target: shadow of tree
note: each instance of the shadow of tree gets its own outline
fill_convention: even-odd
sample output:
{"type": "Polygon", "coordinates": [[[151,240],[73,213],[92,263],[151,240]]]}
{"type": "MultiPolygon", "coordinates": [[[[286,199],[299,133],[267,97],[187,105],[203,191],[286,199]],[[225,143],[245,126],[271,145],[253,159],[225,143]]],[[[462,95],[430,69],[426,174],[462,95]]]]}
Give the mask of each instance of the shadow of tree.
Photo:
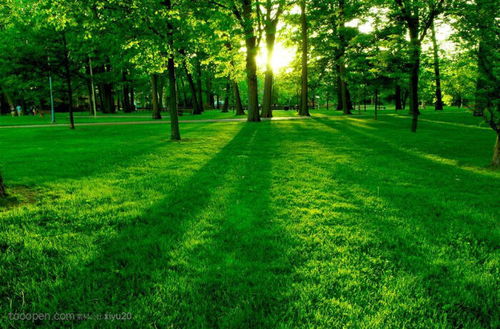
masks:
{"type": "MultiPolygon", "coordinates": [[[[380,289],[371,297],[380,302],[380,307],[373,309],[374,314],[386,311],[383,305],[391,307],[390,312],[402,319],[420,321],[432,319],[446,327],[455,327],[465,324],[488,327],[499,320],[495,311],[496,297],[490,292],[495,290],[494,268],[484,265],[497,247],[498,236],[495,232],[495,206],[487,201],[474,198],[474,191],[464,190],[462,183],[456,181],[457,175],[482,189],[491,184],[491,178],[430,160],[394,146],[378,134],[369,133],[345,122],[341,125],[325,120],[314,120],[330,129],[341,130],[352,149],[351,153],[357,168],[332,164],[328,175],[337,181],[346,182],[347,197],[357,210],[357,226],[368,238],[358,253],[366,258],[358,263],[360,273],[369,260],[383,254],[378,273],[374,272],[370,279],[386,291],[380,289]],[[421,307],[419,311],[397,309],[392,302],[386,304],[387,290],[395,294],[401,303],[405,301],[422,306],[427,304],[431,307],[421,307]],[[428,173],[436,166],[446,168],[439,179],[428,173]],[[392,273],[392,282],[381,282],[384,272],[392,273]],[[391,169],[399,170],[398,177],[404,177],[405,181],[395,181],[391,169]],[[407,287],[412,294],[401,295],[407,287]],[[428,310],[440,310],[436,315],[428,310]],[[383,156],[386,149],[391,156],[383,156]]],[[[334,152],[336,144],[328,141],[328,135],[319,135],[313,140],[334,152]]],[[[307,137],[307,127],[296,126],[300,134],[307,137]]],[[[357,248],[351,246],[351,252],[357,248]]]]}
{"type": "MultiPolygon", "coordinates": [[[[51,304],[57,311],[103,313],[132,312],[134,321],[119,323],[124,327],[163,327],[186,328],[219,327],[229,328],[274,327],[279,320],[279,309],[286,308],[285,297],[281,297],[288,284],[290,268],[285,257],[287,246],[291,241],[273,220],[272,210],[269,206],[269,190],[272,178],[270,160],[273,156],[275,144],[268,134],[262,134],[262,129],[270,130],[271,123],[246,124],[227,145],[186,182],[153,206],[132,224],[123,228],[118,234],[103,245],[99,256],[61,280],[55,291],[49,293],[57,300],[51,304]]],[[[81,322],[84,327],[114,327],[113,322],[81,322]]]]}

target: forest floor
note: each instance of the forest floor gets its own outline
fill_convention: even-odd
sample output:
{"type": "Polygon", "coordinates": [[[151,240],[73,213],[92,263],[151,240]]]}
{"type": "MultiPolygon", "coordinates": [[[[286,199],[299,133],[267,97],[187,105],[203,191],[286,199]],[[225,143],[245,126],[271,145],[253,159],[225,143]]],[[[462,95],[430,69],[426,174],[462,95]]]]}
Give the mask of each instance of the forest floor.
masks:
{"type": "MultiPolygon", "coordinates": [[[[0,210],[0,327],[33,327],[31,322],[10,321],[8,313],[87,314],[88,320],[56,321],[42,320],[35,323],[41,327],[122,328],[491,328],[499,327],[500,202],[500,172],[488,168],[495,134],[470,113],[449,110],[442,113],[423,112],[417,133],[410,133],[408,114],[382,110],[377,121],[370,111],[348,117],[329,111],[315,111],[311,120],[268,121],[259,123],[227,122],[181,124],[182,142],[169,142],[168,125],[82,126],[73,131],[61,126],[50,129],[7,129],[0,131],[0,166],[12,197],[0,210]],[[132,320],[99,320],[99,316],[127,316],[130,312],[132,320]]],[[[209,112],[199,118],[213,118],[209,112]]]]}

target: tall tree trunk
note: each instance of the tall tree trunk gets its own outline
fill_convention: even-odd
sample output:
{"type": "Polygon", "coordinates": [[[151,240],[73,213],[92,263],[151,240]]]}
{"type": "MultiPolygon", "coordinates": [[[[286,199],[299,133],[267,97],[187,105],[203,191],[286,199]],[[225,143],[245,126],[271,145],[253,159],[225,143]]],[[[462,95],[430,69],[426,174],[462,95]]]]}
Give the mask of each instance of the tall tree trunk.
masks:
{"type": "Polygon", "coordinates": [[[374,101],[375,105],[374,110],[374,119],[377,120],[378,118],[378,111],[379,95],[379,90],[377,89],[375,89],[375,94],[374,101]]]}
{"type": "Polygon", "coordinates": [[[187,65],[184,65],[185,71],[192,97],[193,109],[192,114],[197,115],[201,114],[202,113],[202,109],[198,100],[197,91],[191,74],[188,70],[186,66],[187,65]]]}
{"type": "Polygon", "coordinates": [[[340,67],[340,81],[342,105],[343,113],[346,114],[352,114],[351,110],[352,104],[349,107],[348,94],[347,85],[345,79],[345,66],[343,56],[342,56],[340,60],[339,69],[340,67]]]}
{"type": "Polygon", "coordinates": [[[439,55],[439,51],[436,39],[435,29],[434,22],[433,22],[431,26],[431,34],[433,46],[434,64],[435,78],[436,88],[435,93],[436,97],[435,108],[436,111],[443,110],[443,106],[441,86],[440,70],[439,55]]]}
{"type": "Polygon", "coordinates": [[[418,32],[418,28],[419,24],[417,19],[413,19],[409,24],[410,40],[410,61],[411,65],[410,82],[409,90],[410,102],[410,111],[412,118],[411,131],[416,133],[417,129],[419,112],[419,96],[418,92],[419,76],[420,61],[421,43],[419,39],[418,32]]]}
{"type": "Polygon", "coordinates": [[[348,94],[347,83],[346,78],[347,80],[345,61],[345,56],[347,45],[344,34],[345,26],[345,0],[338,0],[339,7],[338,30],[340,42],[340,56],[338,60],[339,64],[340,87],[341,93],[342,104],[343,114],[352,114],[351,110],[352,108],[352,102],[350,105],[348,99],[351,97],[348,94]]]}
{"type": "Polygon", "coordinates": [[[495,168],[499,168],[500,166],[500,131],[497,131],[496,142],[494,148],[493,156],[492,161],[492,166],[495,168]]]}
{"type": "MultiPolygon", "coordinates": [[[[187,96],[185,88],[184,79],[183,81],[182,76],[178,76],[176,80],[177,82],[177,91],[179,95],[179,99],[180,98],[180,96],[179,89],[182,93],[182,102],[179,100],[179,107],[181,103],[182,104],[182,108],[187,108],[187,96]]],[[[192,97],[196,97],[196,94],[195,96],[192,97]]]]}
{"type": "Polygon", "coordinates": [[[5,198],[7,195],[6,188],[3,181],[3,178],[0,172],[0,198],[5,198]]]}
{"type": "Polygon", "coordinates": [[[198,59],[196,63],[197,71],[197,99],[200,112],[200,113],[204,111],[203,93],[202,88],[202,73],[200,60],[198,59]]]}
{"type": "Polygon", "coordinates": [[[246,57],[246,67],[248,90],[248,115],[247,119],[252,122],[256,122],[260,121],[260,117],[258,99],[258,91],[257,76],[256,55],[257,53],[256,38],[252,31],[252,35],[246,37],[247,54],[246,57]]]}
{"type": "Polygon", "coordinates": [[[151,75],[150,79],[151,83],[151,87],[152,107],[152,119],[162,119],[159,106],[158,93],[158,74],[156,74],[156,73],[151,75]]]}
{"type": "Polygon", "coordinates": [[[207,74],[206,77],[206,96],[209,107],[209,109],[213,109],[214,107],[215,100],[214,98],[214,94],[212,90],[212,83],[210,74],[207,74]]]}
{"type": "Polygon", "coordinates": [[[401,87],[398,82],[396,82],[395,89],[395,110],[403,110],[402,103],[401,87]]]}
{"type": "Polygon", "coordinates": [[[112,84],[111,84],[107,82],[103,84],[103,113],[115,113],[116,110],[114,101],[112,84]]]}
{"type": "MultiPolygon", "coordinates": [[[[90,78],[86,79],[86,80],[88,96],[88,105],[89,115],[93,115],[94,114],[93,107],[93,101],[92,84],[90,78]]],[[[88,68],[87,71],[88,73],[88,68]]]]}
{"type": "Polygon", "coordinates": [[[276,31],[277,20],[270,22],[266,30],[266,39],[267,55],[266,66],[265,79],[263,101],[262,113],[262,117],[268,118],[272,118],[272,104],[273,82],[273,73],[272,60],[274,48],[276,31]]]}
{"type": "Polygon", "coordinates": [[[226,113],[229,112],[229,106],[230,88],[230,83],[229,80],[226,84],[224,99],[224,102],[221,113],[222,112],[226,113]]]}
{"type": "MultiPolygon", "coordinates": [[[[179,126],[176,84],[175,64],[174,59],[174,53],[169,54],[167,65],[169,81],[169,105],[171,133],[171,140],[180,140],[181,138],[179,126]]],[[[174,27],[172,23],[167,19],[167,34],[168,44],[171,49],[175,49],[174,46],[174,27]]],[[[165,4],[168,10],[172,10],[171,0],[165,0],[165,4]]]]}
{"type": "Polygon", "coordinates": [[[488,85],[487,72],[488,68],[485,64],[487,61],[487,56],[485,55],[487,48],[485,43],[482,39],[479,43],[479,47],[477,53],[478,77],[476,81],[475,100],[474,116],[482,116],[489,104],[488,89],[488,85]]]}
{"type": "Polygon", "coordinates": [[[134,111],[136,110],[135,101],[135,90],[132,84],[130,87],[130,103],[132,111],[134,111]]]}
{"type": "Polygon", "coordinates": [[[238,83],[235,81],[233,81],[234,98],[235,100],[236,115],[245,115],[241,99],[241,95],[240,95],[238,83]]]}
{"type": "Polygon", "coordinates": [[[123,70],[122,74],[123,90],[123,102],[124,112],[129,113],[134,111],[133,106],[132,106],[130,94],[131,94],[130,86],[130,82],[129,82],[127,77],[128,75],[126,70],[123,70]]]}
{"type": "Polygon", "coordinates": [[[349,89],[348,85],[345,81],[343,82],[341,78],[342,73],[341,72],[341,67],[340,65],[336,65],[337,75],[337,99],[338,103],[336,109],[338,111],[342,111],[346,114],[351,114],[352,109],[353,111],[353,106],[349,89]],[[348,103],[347,104],[346,111],[344,106],[344,102],[348,103]],[[345,94],[341,91],[345,88],[345,94]]]}
{"type": "Polygon", "coordinates": [[[299,115],[304,116],[309,116],[308,101],[308,32],[306,10],[306,0],[301,0],[300,4],[301,12],[300,20],[301,22],[301,42],[302,46],[301,69],[301,91],[300,100],[299,115]]]}
{"type": "Polygon", "coordinates": [[[158,95],[158,103],[159,111],[161,112],[164,108],[163,102],[164,94],[163,90],[164,88],[164,81],[163,76],[159,76],[158,79],[157,89],[158,95]]]}
{"type": "Polygon", "coordinates": [[[62,36],[64,51],[64,60],[66,85],[67,89],[68,105],[70,124],[70,129],[75,129],[74,121],[73,108],[73,98],[72,79],[70,67],[69,56],[69,51],[67,47],[67,43],[66,36],[65,32],[63,32],[62,36]]]}

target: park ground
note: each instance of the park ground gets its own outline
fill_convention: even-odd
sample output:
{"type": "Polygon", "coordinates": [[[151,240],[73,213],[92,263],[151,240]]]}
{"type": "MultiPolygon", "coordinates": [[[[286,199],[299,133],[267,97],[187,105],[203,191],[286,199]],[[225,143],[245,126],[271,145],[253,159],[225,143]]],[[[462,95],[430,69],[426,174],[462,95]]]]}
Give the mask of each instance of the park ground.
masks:
{"type": "MultiPolygon", "coordinates": [[[[386,110],[374,121],[373,110],[345,117],[334,111],[313,111],[311,119],[254,123],[239,122],[181,123],[183,142],[169,142],[169,124],[78,126],[78,122],[131,121],[129,118],[78,118],[76,131],[65,127],[0,129],[0,166],[12,197],[0,207],[0,327],[33,327],[32,323],[9,320],[8,313],[82,313],[94,315],[131,313],[132,319],[119,321],[38,321],[41,327],[128,328],[499,328],[499,261],[500,173],[489,168],[495,134],[479,119],[464,111],[452,109],[439,113],[423,111],[417,134],[409,131],[410,119],[407,114],[386,110]]],[[[0,125],[47,124],[47,118],[22,118],[0,117],[0,125]]],[[[212,111],[197,118],[235,118],[232,113],[222,114],[212,111]]],[[[277,116],[295,116],[294,112],[277,112],[277,116]]],[[[133,120],[150,120],[136,115],[133,120]]]]}

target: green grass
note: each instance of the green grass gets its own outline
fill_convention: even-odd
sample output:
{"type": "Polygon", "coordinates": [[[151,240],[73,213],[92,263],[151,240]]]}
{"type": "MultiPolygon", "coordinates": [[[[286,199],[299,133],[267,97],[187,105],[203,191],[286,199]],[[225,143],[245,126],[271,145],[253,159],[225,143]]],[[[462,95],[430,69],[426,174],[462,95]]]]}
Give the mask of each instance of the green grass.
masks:
{"type": "Polygon", "coordinates": [[[378,121],[372,120],[372,112],[347,118],[320,110],[311,120],[252,123],[234,122],[181,124],[184,141],[168,142],[168,125],[87,126],[71,131],[66,128],[0,130],[0,166],[11,193],[20,201],[0,209],[0,327],[31,327],[32,323],[8,321],[8,312],[133,313],[132,321],[40,321],[41,327],[120,328],[495,328],[499,327],[499,204],[500,174],[488,168],[494,137],[493,131],[482,129],[477,119],[470,120],[462,113],[442,113],[424,112],[421,118],[448,123],[421,121],[418,134],[410,133],[407,114],[381,113],[378,121]]]}
{"type": "MultiPolygon", "coordinates": [[[[151,111],[138,111],[133,113],[126,113],[120,112],[113,114],[104,114],[100,113],[95,117],[89,115],[88,112],[76,112],[74,115],[75,123],[115,122],[146,121],[152,121],[151,115],[151,111]]],[[[50,125],[51,121],[51,115],[37,116],[27,115],[19,117],[13,117],[9,115],[0,115],[0,126],[31,125],[50,125]]],[[[236,116],[232,111],[224,113],[216,109],[204,111],[203,115],[193,115],[189,113],[185,113],[178,118],[181,120],[220,119],[246,118],[244,116],[236,116]]],[[[279,110],[274,112],[274,117],[293,117],[297,116],[297,112],[292,110],[287,111],[279,110]]],[[[69,117],[68,113],[56,113],[56,124],[69,124],[69,117]]],[[[168,121],[170,118],[168,112],[162,112],[162,119],[168,121]]]]}

